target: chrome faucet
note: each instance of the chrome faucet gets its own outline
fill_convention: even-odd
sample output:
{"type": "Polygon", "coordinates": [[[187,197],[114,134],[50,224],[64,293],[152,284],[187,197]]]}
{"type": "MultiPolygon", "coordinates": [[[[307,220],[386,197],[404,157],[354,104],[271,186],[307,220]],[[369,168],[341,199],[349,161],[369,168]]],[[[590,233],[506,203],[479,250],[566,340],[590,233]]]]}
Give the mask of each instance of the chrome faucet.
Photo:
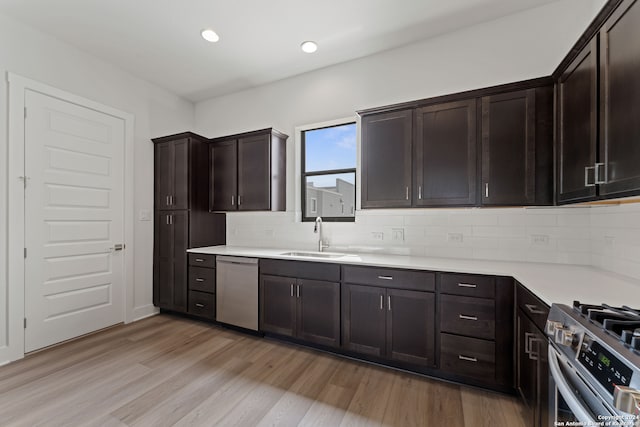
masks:
{"type": "Polygon", "coordinates": [[[325,245],[323,241],[322,228],[322,221],[321,217],[318,216],[315,221],[314,232],[319,234],[318,245],[318,251],[322,253],[323,249],[329,247],[329,245],[325,245]]]}

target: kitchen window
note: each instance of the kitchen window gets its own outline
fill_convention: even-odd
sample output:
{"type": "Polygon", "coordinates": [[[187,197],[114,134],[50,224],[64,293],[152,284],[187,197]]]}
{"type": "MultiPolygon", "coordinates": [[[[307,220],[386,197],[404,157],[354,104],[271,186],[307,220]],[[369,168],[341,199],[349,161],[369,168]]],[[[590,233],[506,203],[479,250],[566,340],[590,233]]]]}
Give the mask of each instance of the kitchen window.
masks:
{"type": "Polygon", "coordinates": [[[349,122],[336,125],[305,130],[301,132],[302,151],[302,203],[303,221],[312,221],[319,216],[325,221],[355,221],[356,185],[356,152],[357,126],[355,122],[349,122]]]}

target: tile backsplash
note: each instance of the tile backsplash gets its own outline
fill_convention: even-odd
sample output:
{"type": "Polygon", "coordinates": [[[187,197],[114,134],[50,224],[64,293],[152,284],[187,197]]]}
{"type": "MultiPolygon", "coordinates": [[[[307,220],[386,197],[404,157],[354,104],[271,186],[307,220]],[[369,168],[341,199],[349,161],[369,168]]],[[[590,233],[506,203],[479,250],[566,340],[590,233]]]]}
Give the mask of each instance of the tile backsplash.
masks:
{"type": "MultiPolygon", "coordinates": [[[[357,211],[355,223],[323,223],[323,233],[330,246],[327,251],[373,252],[408,255],[539,262],[591,265],[640,279],[640,203],[616,206],[532,208],[411,209],[371,210],[357,211]]],[[[239,246],[278,247],[290,249],[317,250],[317,234],[313,233],[314,223],[300,221],[300,215],[292,212],[247,212],[227,214],[227,245],[239,246]]]]}

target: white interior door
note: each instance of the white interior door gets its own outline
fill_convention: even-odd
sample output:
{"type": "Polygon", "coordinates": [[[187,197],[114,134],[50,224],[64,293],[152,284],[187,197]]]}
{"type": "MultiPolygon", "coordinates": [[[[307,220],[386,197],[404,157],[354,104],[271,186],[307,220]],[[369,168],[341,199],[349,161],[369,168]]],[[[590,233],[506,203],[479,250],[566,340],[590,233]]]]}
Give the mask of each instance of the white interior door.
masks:
{"type": "Polygon", "coordinates": [[[124,258],[121,251],[114,251],[114,246],[124,241],[124,153],[125,131],[123,119],[30,90],[25,90],[26,117],[25,122],[25,173],[27,182],[25,192],[25,244],[27,251],[25,261],[25,353],[124,321],[123,272],[124,258]]]}

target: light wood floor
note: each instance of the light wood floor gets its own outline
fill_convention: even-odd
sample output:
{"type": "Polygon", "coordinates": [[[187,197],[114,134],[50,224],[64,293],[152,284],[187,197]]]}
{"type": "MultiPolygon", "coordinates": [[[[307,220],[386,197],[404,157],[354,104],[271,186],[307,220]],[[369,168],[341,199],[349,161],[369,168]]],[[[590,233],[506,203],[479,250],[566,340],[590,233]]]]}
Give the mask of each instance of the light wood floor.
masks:
{"type": "Polygon", "coordinates": [[[120,326],[31,355],[20,361],[0,368],[0,425],[41,426],[191,426],[295,426],[300,425],[333,426],[448,426],[526,427],[521,418],[521,406],[515,398],[446,383],[350,360],[278,342],[245,335],[204,323],[167,315],[159,315],[130,325],[120,326]]]}

